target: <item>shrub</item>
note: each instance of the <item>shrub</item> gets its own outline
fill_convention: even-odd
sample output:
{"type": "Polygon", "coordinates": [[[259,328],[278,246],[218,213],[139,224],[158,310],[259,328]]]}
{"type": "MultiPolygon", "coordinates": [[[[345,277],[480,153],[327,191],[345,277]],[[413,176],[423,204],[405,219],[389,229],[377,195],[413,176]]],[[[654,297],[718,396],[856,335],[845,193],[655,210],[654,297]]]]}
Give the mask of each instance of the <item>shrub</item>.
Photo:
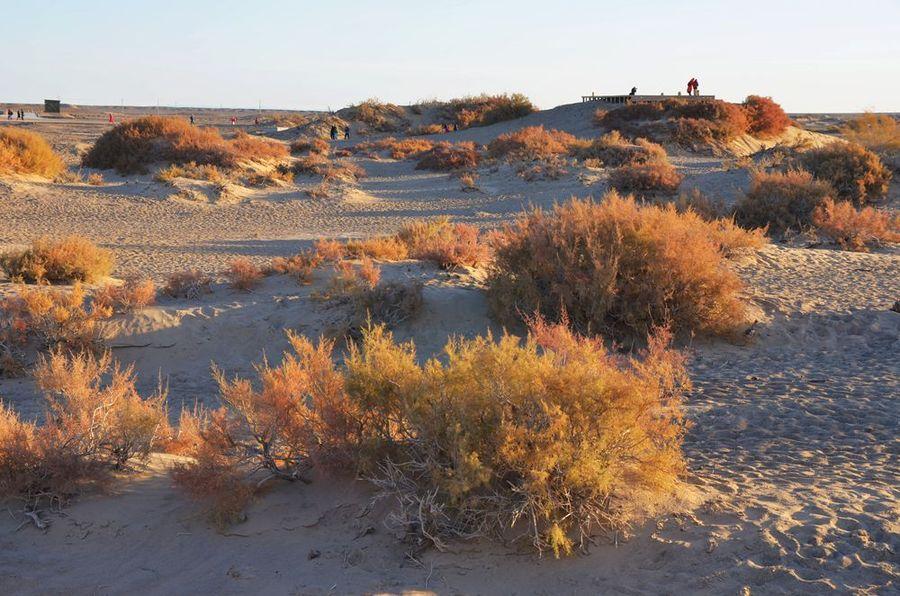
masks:
{"type": "Polygon", "coordinates": [[[413,221],[403,226],[397,236],[408,248],[411,258],[435,261],[441,268],[450,269],[461,266],[477,266],[485,264],[491,258],[487,245],[480,241],[478,229],[470,225],[451,222],[446,216],[429,221],[423,220],[413,221]]]}
{"type": "Polygon", "coordinates": [[[395,236],[380,236],[376,237],[357,240],[350,240],[346,243],[345,248],[346,254],[356,258],[367,257],[390,261],[397,261],[406,259],[409,255],[409,251],[407,245],[395,236]]]}
{"type": "Polygon", "coordinates": [[[87,178],[87,184],[94,186],[102,186],[104,183],[104,179],[102,173],[91,173],[87,178]]]}
{"type": "Polygon", "coordinates": [[[344,245],[337,240],[320,238],[314,244],[314,249],[315,253],[321,260],[333,262],[342,260],[346,254],[344,245]]]}
{"type": "Polygon", "coordinates": [[[375,99],[370,99],[341,111],[347,119],[363,122],[377,132],[393,132],[403,129],[408,125],[403,108],[391,103],[385,103],[375,99]]]}
{"type": "Polygon", "coordinates": [[[557,180],[568,173],[566,161],[560,158],[554,158],[549,160],[529,163],[523,163],[518,166],[516,170],[516,174],[528,182],[540,180],[557,180]]]}
{"type": "Polygon", "coordinates": [[[290,144],[290,152],[293,154],[300,154],[304,153],[308,154],[327,155],[330,151],[331,147],[327,140],[319,138],[314,138],[302,137],[290,144]]]}
{"type": "Polygon", "coordinates": [[[574,146],[572,150],[573,156],[581,160],[595,159],[601,161],[605,167],[617,167],[627,165],[636,165],[659,161],[667,161],[666,151],[662,146],[644,139],[638,139],[633,142],[628,141],[617,130],[613,131],[587,143],[574,146]]]}
{"type": "Polygon", "coordinates": [[[531,126],[501,135],[489,143],[487,150],[490,157],[497,158],[505,157],[512,160],[542,160],[557,156],[568,154],[570,149],[577,139],[571,134],[553,129],[547,130],[542,126],[531,126]]]}
{"type": "Polygon", "coordinates": [[[735,206],[735,217],[737,222],[746,227],[767,227],[772,233],[780,235],[789,230],[802,231],[811,227],[813,210],[827,198],[834,195],[834,189],[826,182],[814,179],[810,173],[800,170],[790,170],[785,172],[753,172],[750,188],[735,206]]]}
{"type": "Polygon", "coordinates": [[[613,188],[620,191],[637,193],[643,195],[660,192],[666,194],[675,194],[683,178],[668,161],[656,161],[634,165],[625,165],[611,171],[609,184],[613,188]]]}
{"type": "Polygon", "coordinates": [[[360,338],[366,327],[373,325],[383,325],[392,328],[414,317],[421,311],[423,304],[423,287],[421,282],[407,282],[394,281],[380,283],[357,294],[354,301],[355,314],[349,326],[348,333],[351,337],[360,338]]]}
{"type": "Polygon", "coordinates": [[[122,173],[144,172],[149,164],[160,162],[170,162],[178,164],[194,163],[204,165],[214,165],[225,168],[236,167],[241,160],[255,160],[287,157],[288,151],[285,146],[274,141],[252,137],[240,131],[232,141],[225,140],[216,129],[196,127],[181,118],[153,116],[146,116],[119,124],[102,135],[81,161],[85,166],[106,169],[116,169],[122,173]]]}
{"type": "Polygon", "coordinates": [[[454,144],[447,142],[434,143],[432,148],[420,155],[416,168],[437,171],[448,171],[462,169],[474,169],[480,164],[480,155],[474,143],[470,142],[462,142],[454,144]]]}
{"type": "Polygon", "coordinates": [[[228,519],[238,518],[254,489],[269,479],[302,480],[310,466],[363,472],[382,489],[382,495],[396,497],[400,509],[390,518],[399,528],[441,548],[448,538],[480,536],[509,538],[509,529],[538,549],[566,555],[577,546],[584,549],[595,531],[621,529],[633,516],[635,505],[666,493],[685,469],[680,447],[685,427],[680,404],[689,384],[680,354],[668,349],[666,333],[655,334],[642,358],[611,355],[600,341],[577,336],[565,327],[534,321],[525,344],[513,336],[450,341],[443,359],[417,365],[413,344],[396,344],[388,331],[378,326],[363,330],[360,345],[351,344],[344,366],[337,368],[332,360],[333,342],[324,340],[315,345],[305,338],[289,335],[293,349],[275,369],[264,363],[256,367],[259,383],[217,375],[224,407],[203,430],[195,461],[177,468],[174,479],[228,519]],[[251,483],[254,469],[266,474],[251,483]]]}
{"type": "Polygon", "coordinates": [[[770,97],[751,95],[746,98],[743,107],[749,121],[748,132],[753,136],[759,138],[768,138],[775,137],[783,133],[791,123],[790,119],[779,104],[775,103],[770,97]]]}
{"type": "Polygon", "coordinates": [[[334,302],[353,302],[363,292],[374,287],[380,279],[381,271],[370,259],[366,258],[357,266],[347,261],[336,261],[333,266],[334,272],[324,291],[315,293],[312,297],[316,300],[334,302]]]}
{"type": "Polygon", "coordinates": [[[474,173],[464,173],[458,176],[458,178],[461,186],[460,189],[465,192],[475,192],[479,191],[477,183],[478,176],[474,173]]]}
{"type": "Polygon", "coordinates": [[[297,278],[300,283],[307,284],[312,282],[312,277],[313,271],[322,263],[322,257],[315,251],[308,250],[297,254],[288,258],[281,257],[277,257],[273,259],[269,267],[271,272],[283,275],[291,275],[297,278]]]}
{"type": "Polygon", "coordinates": [[[654,103],[635,103],[627,104],[620,108],[613,109],[608,111],[600,109],[595,112],[594,117],[595,124],[609,130],[620,130],[637,121],[657,120],[663,118],[665,114],[665,106],[661,103],[658,102],[654,103]]]}
{"type": "Polygon", "coordinates": [[[451,100],[442,106],[443,116],[463,128],[478,126],[485,126],[499,122],[520,118],[537,111],[535,107],[527,97],[518,93],[511,94],[470,96],[451,100]]]}
{"type": "Polygon", "coordinates": [[[835,189],[839,198],[849,200],[859,205],[878,200],[887,193],[892,175],[876,154],[859,145],[851,143],[833,143],[827,146],[809,151],[800,157],[801,164],[818,179],[829,182],[835,189]]]}
{"type": "Polygon", "coordinates": [[[357,164],[342,160],[331,160],[326,155],[312,154],[299,159],[293,164],[294,173],[315,176],[321,176],[323,185],[335,182],[353,183],[366,176],[365,170],[357,164]]]}
{"type": "Polygon", "coordinates": [[[259,283],[263,276],[262,271],[250,260],[244,257],[240,257],[232,260],[227,270],[226,274],[233,288],[245,291],[249,291],[255,288],[259,283]]]}
{"type": "Polygon", "coordinates": [[[33,132],[8,126],[0,128],[0,174],[32,174],[48,178],[53,178],[63,173],[66,168],[61,158],[53,150],[43,137],[33,132]]]}
{"type": "Polygon", "coordinates": [[[126,279],[124,283],[120,285],[107,284],[96,291],[93,298],[96,304],[113,311],[125,311],[145,308],[155,303],[156,295],[156,288],[154,283],[151,279],[132,276],[126,279]]]}
{"type": "Polygon", "coordinates": [[[848,250],[865,252],[871,247],[878,246],[886,242],[900,242],[900,216],[890,214],[868,206],[857,210],[850,202],[835,202],[830,198],[826,198],[816,208],[812,215],[812,220],[819,233],[848,250]]]}
{"type": "Polygon", "coordinates": [[[877,114],[867,113],[858,117],[848,120],[840,131],[849,141],[863,146],[870,150],[877,152],[893,152],[900,151],[900,125],[894,117],[886,114],[877,114]]]}
{"type": "Polygon", "coordinates": [[[417,158],[417,157],[433,148],[434,143],[430,141],[422,139],[402,139],[400,140],[390,139],[385,148],[388,151],[391,158],[400,160],[401,159],[417,158]]]}
{"type": "Polygon", "coordinates": [[[163,292],[172,297],[176,298],[197,299],[203,294],[212,293],[211,287],[212,279],[197,269],[193,269],[174,273],[168,277],[166,285],[163,289],[163,292]]]}
{"type": "Polygon", "coordinates": [[[56,241],[43,237],[32,242],[32,247],[24,251],[10,253],[0,256],[0,267],[13,279],[19,279],[30,283],[53,282],[68,283],[76,281],[91,283],[109,275],[112,271],[114,264],[114,257],[111,251],[98,247],[83,237],[72,235],[56,241]]]}
{"type": "MultiPolygon", "coordinates": [[[[547,213],[538,209],[524,216],[498,239],[495,246],[494,265],[488,281],[488,296],[493,312],[505,323],[514,322],[524,315],[538,312],[545,317],[558,319],[566,312],[576,330],[586,333],[608,332],[619,337],[644,337],[653,326],[669,322],[675,331],[728,334],[744,323],[744,308],[738,298],[741,282],[724,264],[725,241],[735,242],[738,231],[707,222],[693,212],[678,213],[673,205],[638,205],[633,199],[610,192],[599,202],[574,199],[547,213]]],[[[758,235],[744,232],[752,245],[759,242],[758,235]]]]}
{"type": "Polygon", "coordinates": [[[172,186],[177,178],[186,178],[198,180],[202,180],[214,183],[223,183],[228,179],[219,168],[214,165],[206,164],[199,165],[194,162],[190,162],[182,165],[172,164],[159,170],[154,177],[157,181],[172,186]]]}
{"type": "Polygon", "coordinates": [[[443,127],[439,124],[422,124],[409,129],[408,134],[412,136],[421,136],[439,134],[443,133],[443,127]]]}

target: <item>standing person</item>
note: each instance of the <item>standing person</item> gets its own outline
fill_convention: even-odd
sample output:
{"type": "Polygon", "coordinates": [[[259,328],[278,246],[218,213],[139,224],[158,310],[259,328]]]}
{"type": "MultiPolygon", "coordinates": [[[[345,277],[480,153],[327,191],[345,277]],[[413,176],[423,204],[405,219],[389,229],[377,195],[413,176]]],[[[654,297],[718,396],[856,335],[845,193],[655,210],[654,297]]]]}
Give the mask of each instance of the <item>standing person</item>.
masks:
{"type": "Polygon", "coordinates": [[[237,117],[233,116],[231,118],[231,125],[234,126],[236,125],[236,118],[237,117]]]}
{"type": "Polygon", "coordinates": [[[192,126],[194,125],[195,121],[193,114],[190,114],[189,119],[192,126]]]}
{"type": "Polygon", "coordinates": [[[695,77],[693,80],[694,96],[698,96],[700,95],[699,90],[699,83],[698,81],[695,77]]]}
{"type": "Polygon", "coordinates": [[[13,113],[12,109],[11,108],[7,110],[7,114],[8,118],[6,119],[10,120],[12,119],[13,113]]]}
{"type": "Polygon", "coordinates": [[[688,81],[687,86],[687,96],[691,96],[693,91],[693,87],[694,79],[692,78],[688,81]]]}
{"type": "Polygon", "coordinates": [[[344,140],[349,140],[350,138],[350,129],[349,125],[348,125],[344,127],[343,136],[344,140]]]}
{"type": "Polygon", "coordinates": [[[330,138],[333,140],[337,140],[338,130],[337,126],[333,124],[331,127],[330,132],[330,138]]]}
{"type": "Polygon", "coordinates": [[[458,130],[458,124],[454,122],[452,125],[452,130],[453,132],[457,132],[458,130]]]}
{"type": "Polygon", "coordinates": [[[449,128],[447,124],[448,123],[442,123],[442,131],[443,133],[447,133],[449,132],[449,128]]]}
{"type": "Polygon", "coordinates": [[[113,113],[108,113],[108,123],[113,124],[114,122],[114,118],[112,114],[113,113]]]}
{"type": "Polygon", "coordinates": [[[635,96],[637,92],[637,90],[636,86],[633,86],[629,94],[629,96],[635,96]]]}

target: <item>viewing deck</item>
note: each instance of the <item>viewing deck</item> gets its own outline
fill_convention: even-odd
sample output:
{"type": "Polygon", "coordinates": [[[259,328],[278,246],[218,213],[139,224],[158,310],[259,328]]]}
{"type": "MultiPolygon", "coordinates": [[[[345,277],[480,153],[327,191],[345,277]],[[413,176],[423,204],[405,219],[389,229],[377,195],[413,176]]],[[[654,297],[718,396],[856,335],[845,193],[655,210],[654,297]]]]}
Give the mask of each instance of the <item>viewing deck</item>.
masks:
{"type": "Polygon", "coordinates": [[[666,95],[662,94],[656,95],[598,95],[593,94],[582,96],[582,102],[598,101],[602,102],[619,104],[638,103],[648,103],[672,100],[710,101],[715,99],[715,95],[706,95],[690,96],[686,94],[672,95],[666,95]]]}

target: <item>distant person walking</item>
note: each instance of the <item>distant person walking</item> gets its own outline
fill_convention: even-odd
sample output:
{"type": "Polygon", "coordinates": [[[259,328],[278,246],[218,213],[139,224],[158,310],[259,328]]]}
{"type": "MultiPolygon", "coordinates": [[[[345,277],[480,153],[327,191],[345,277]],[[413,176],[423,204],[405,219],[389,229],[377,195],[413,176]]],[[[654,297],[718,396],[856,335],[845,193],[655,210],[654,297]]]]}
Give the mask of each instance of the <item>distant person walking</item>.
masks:
{"type": "Polygon", "coordinates": [[[700,95],[699,88],[699,83],[697,79],[695,77],[693,86],[694,88],[694,93],[695,97],[700,95]]]}
{"type": "Polygon", "coordinates": [[[449,128],[447,124],[448,123],[442,123],[442,131],[443,133],[447,133],[449,132],[449,128]]]}
{"type": "Polygon", "coordinates": [[[692,95],[699,96],[699,81],[695,78],[691,78],[688,83],[687,89],[687,93],[690,97],[692,95]]]}
{"type": "Polygon", "coordinates": [[[8,109],[7,114],[8,118],[6,119],[11,120],[13,116],[13,112],[12,109],[8,109]]]}
{"type": "Polygon", "coordinates": [[[108,113],[108,123],[113,124],[114,124],[115,120],[113,115],[111,114],[113,113],[108,113]]]}
{"type": "Polygon", "coordinates": [[[231,125],[234,126],[236,125],[236,118],[237,117],[233,116],[231,118],[231,125]]]}
{"type": "Polygon", "coordinates": [[[349,125],[344,127],[343,135],[343,139],[345,140],[349,140],[350,138],[350,129],[349,125]]]}
{"type": "Polygon", "coordinates": [[[635,96],[637,92],[637,88],[636,87],[632,87],[631,92],[630,90],[629,96],[635,96]]]}
{"type": "Polygon", "coordinates": [[[195,120],[193,114],[192,114],[189,116],[190,124],[193,126],[195,122],[195,120]]]}
{"type": "Polygon", "coordinates": [[[330,138],[333,140],[337,140],[338,133],[338,129],[336,125],[332,124],[330,131],[330,138]]]}

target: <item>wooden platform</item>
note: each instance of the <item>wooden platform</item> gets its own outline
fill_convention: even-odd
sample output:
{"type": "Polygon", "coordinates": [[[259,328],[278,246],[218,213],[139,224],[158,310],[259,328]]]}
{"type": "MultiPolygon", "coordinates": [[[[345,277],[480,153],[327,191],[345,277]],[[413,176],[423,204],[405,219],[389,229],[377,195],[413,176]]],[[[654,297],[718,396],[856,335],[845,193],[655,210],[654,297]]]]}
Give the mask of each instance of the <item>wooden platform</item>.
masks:
{"type": "Polygon", "coordinates": [[[679,95],[596,95],[592,94],[587,96],[582,96],[582,102],[598,101],[600,102],[621,104],[636,103],[649,103],[673,100],[706,101],[715,100],[715,95],[699,95],[699,96],[679,95]]]}

